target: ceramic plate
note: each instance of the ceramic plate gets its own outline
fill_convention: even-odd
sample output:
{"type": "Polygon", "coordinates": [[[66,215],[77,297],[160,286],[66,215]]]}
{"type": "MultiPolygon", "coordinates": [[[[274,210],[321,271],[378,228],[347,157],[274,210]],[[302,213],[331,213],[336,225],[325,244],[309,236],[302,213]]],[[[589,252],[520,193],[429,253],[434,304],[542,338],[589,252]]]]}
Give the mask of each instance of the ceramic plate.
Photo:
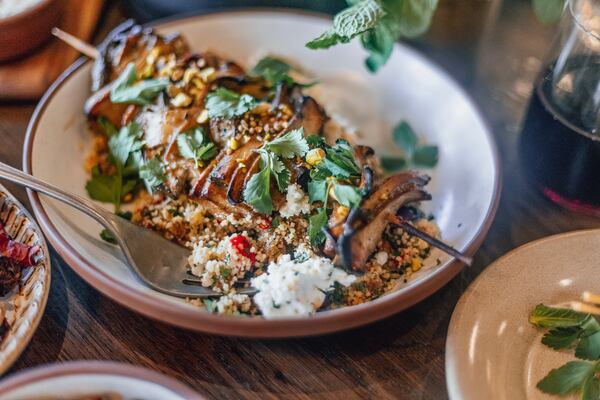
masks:
{"type": "MultiPolygon", "coordinates": [[[[369,75],[364,66],[364,52],[358,43],[337,47],[329,51],[310,51],[303,44],[327,28],[330,21],[319,16],[271,11],[247,11],[189,17],[156,25],[161,32],[181,32],[196,50],[211,49],[244,65],[251,65],[258,57],[269,53],[295,60],[312,73],[321,83],[321,98],[329,112],[343,119],[363,132],[362,141],[385,153],[391,147],[391,126],[406,118],[430,142],[440,145],[440,163],[433,173],[434,181],[428,186],[435,199],[426,206],[436,217],[445,240],[468,254],[475,253],[489,227],[498,201],[499,185],[498,160],[491,135],[480,115],[465,93],[445,73],[414,51],[404,46],[398,46],[386,67],[377,75],[369,75]]],[[[32,194],[31,199],[35,211],[53,244],[65,259],[84,279],[115,300],[144,314],[176,325],[221,334],[270,337],[295,336],[329,332],[352,327],[382,318],[412,305],[434,292],[459,272],[462,266],[437,253],[433,254],[427,268],[392,294],[363,305],[320,313],[310,318],[292,318],[270,321],[259,318],[234,318],[208,314],[180,300],[155,292],[139,283],[123,262],[119,253],[98,238],[99,226],[77,212],[48,199],[32,194]],[[443,264],[434,267],[439,256],[443,264]]],[[[25,149],[24,170],[77,194],[85,196],[86,173],[83,168],[84,153],[91,140],[81,108],[89,92],[90,63],[80,60],[68,70],[43,98],[29,126],[25,149]]]]}
{"type": "Polygon", "coordinates": [[[110,394],[114,395],[116,399],[173,400],[202,400],[201,396],[183,384],[169,377],[147,369],[119,363],[94,361],[72,362],[49,365],[19,372],[5,379],[0,385],[0,400],[64,399],[75,400],[79,397],[91,398],[95,395],[110,394]]]}
{"type": "Polygon", "coordinates": [[[0,221],[10,236],[19,242],[33,246],[38,246],[39,250],[34,256],[38,263],[33,269],[26,270],[21,281],[20,290],[16,290],[0,298],[0,307],[4,310],[6,319],[10,326],[9,331],[0,345],[0,374],[5,372],[14,362],[24,349],[30,340],[38,325],[44,311],[50,287],[50,261],[48,249],[39,228],[25,209],[4,187],[0,184],[0,221]]]}
{"type": "Polygon", "coordinates": [[[535,386],[549,371],[575,358],[571,352],[557,352],[541,344],[542,331],[528,324],[528,315],[537,304],[556,305],[572,300],[577,300],[585,290],[596,290],[600,285],[598,270],[600,266],[600,230],[589,230],[557,235],[527,244],[502,257],[487,268],[465,292],[456,307],[451,320],[446,345],[446,371],[448,391],[451,399],[461,400],[482,399],[497,400],[511,399],[556,399],[538,391],[535,386]]]}

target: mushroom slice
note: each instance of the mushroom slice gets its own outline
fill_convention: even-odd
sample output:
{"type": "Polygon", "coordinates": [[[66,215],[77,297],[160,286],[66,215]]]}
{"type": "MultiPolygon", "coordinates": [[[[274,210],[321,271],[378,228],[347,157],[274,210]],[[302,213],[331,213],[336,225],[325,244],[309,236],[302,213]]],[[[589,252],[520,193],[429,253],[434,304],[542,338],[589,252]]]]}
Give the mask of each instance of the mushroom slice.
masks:
{"type": "Polygon", "coordinates": [[[414,172],[407,172],[394,175],[388,178],[367,198],[363,202],[360,208],[352,210],[344,223],[343,230],[337,241],[337,255],[333,262],[353,271],[363,271],[366,263],[378,244],[389,222],[389,216],[395,215],[399,208],[409,203],[431,199],[430,194],[423,190],[430,178],[418,175],[414,172]]]}

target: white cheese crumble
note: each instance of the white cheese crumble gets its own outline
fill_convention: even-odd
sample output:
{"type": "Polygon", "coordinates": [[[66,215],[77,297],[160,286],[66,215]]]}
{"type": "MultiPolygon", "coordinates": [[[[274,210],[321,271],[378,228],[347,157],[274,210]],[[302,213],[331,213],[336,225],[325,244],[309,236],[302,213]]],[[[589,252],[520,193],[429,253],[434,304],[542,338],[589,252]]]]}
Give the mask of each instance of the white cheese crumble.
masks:
{"type": "Polygon", "coordinates": [[[267,272],[251,280],[252,286],[258,290],[253,300],[266,319],[291,316],[306,316],[311,314],[321,307],[326,297],[325,292],[333,287],[335,281],[346,287],[354,282],[356,277],[348,274],[342,270],[335,267],[329,259],[315,256],[305,258],[300,262],[293,261],[290,255],[282,255],[276,263],[269,264],[267,272]]]}
{"type": "Polygon", "coordinates": [[[388,253],[384,251],[380,251],[374,255],[375,260],[378,264],[382,266],[386,264],[388,260],[388,253]]]}
{"type": "Polygon", "coordinates": [[[306,214],[310,213],[310,206],[308,197],[299,185],[294,183],[289,185],[287,190],[286,199],[286,204],[279,210],[281,217],[287,218],[305,213],[306,214]]]}

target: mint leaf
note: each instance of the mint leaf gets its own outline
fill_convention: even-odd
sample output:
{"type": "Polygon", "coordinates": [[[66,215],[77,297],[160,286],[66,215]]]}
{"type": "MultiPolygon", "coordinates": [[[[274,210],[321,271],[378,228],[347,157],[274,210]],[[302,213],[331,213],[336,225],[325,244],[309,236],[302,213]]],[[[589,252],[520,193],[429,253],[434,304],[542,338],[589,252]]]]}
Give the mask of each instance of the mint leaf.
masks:
{"type": "Polygon", "coordinates": [[[153,158],[140,167],[139,176],[145,183],[149,191],[152,192],[154,188],[160,185],[165,181],[166,177],[165,177],[161,161],[157,158],[153,158]]]}
{"type": "Polygon", "coordinates": [[[581,328],[577,326],[574,327],[563,327],[555,328],[545,333],[542,339],[542,343],[556,350],[572,347],[579,338],[582,332],[581,328]]]}
{"type": "Polygon", "coordinates": [[[334,30],[337,35],[348,40],[374,27],[381,19],[386,14],[378,1],[374,0],[363,0],[344,10],[343,10],[334,17],[333,24],[334,30]]]}
{"type": "Polygon", "coordinates": [[[327,208],[323,207],[318,210],[318,213],[314,215],[309,218],[309,237],[311,245],[316,246],[320,246],[324,242],[326,238],[322,230],[323,227],[326,226],[328,219],[326,209],[327,208]]]}
{"type": "Polygon", "coordinates": [[[413,153],[416,147],[418,141],[417,136],[412,128],[406,121],[402,121],[394,128],[393,133],[393,138],[395,143],[399,148],[403,150],[409,159],[412,158],[413,153]]]}
{"type": "Polygon", "coordinates": [[[380,164],[383,169],[388,172],[393,172],[401,170],[406,167],[407,163],[405,159],[401,158],[387,157],[381,157],[380,160],[380,164]]]}
{"type": "Polygon", "coordinates": [[[244,114],[256,106],[257,102],[253,97],[247,94],[240,95],[240,94],[224,88],[219,88],[210,93],[206,97],[205,106],[208,112],[210,118],[221,118],[230,119],[244,114]]]}
{"type": "Polygon", "coordinates": [[[566,0],[533,0],[533,6],[534,12],[538,19],[544,23],[548,24],[553,23],[559,20],[565,8],[566,0]]]}
{"type": "Polygon", "coordinates": [[[258,61],[258,63],[254,66],[250,72],[250,75],[261,77],[268,81],[271,85],[275,85],[281,81],[291,84],[295,81],[287,74],[295,69],[286,62],[280,59],[271,56],[267,56],[258,61]]]}
{"type": "Polygon", "coordinates": [[[372,29],[365,32],[361,35],[361,42],[364,48],[368,51],[369,55],[365,62],[367,69],[372,73],[376,72],[387,62],[393,51],[397,36],[394,33],[389,23],[383,23],[388,17],[387,15],[383,21],[372,29]]]}
{"type": "Polygon", "coordinates": [[[600,331],[596,331],[596,332],[588,336],[582,337],[577,346],[575,352],[575,357],[588,360],[596,360],[600,358],[600,331]]]}
{"type": "Polygon", "coordinates": [[[437,164],[439,155],[439,151],[437,146],[433,145],[428,145],[422,146],[416,148],[413,154],[412,160],[413,164],[425,167],[433,168],[437,164]]]}
{"type": "Polygon", "coordinates": [[[582,391],[582,400],[596,400],[600,399],[600,380],[594,376],[590,376],[585,382],[582,391]]]}
{"type": "Polygon", "coordinates": [[[270,168],[263,167],[261,171],[253,175],[244,189],[244,200],[257,211],[266,214],[271,214],[273,206],[270,191],[270,182],[271,172],[270,168]]]}
{"type": "Polygon", "coordinates": [[[402,37],[412,38],[420,35],[427,31],[431,23],[432,18],[438,4],[438,0],[383,0],[383,5],[385,10],[390,18],[385,21],[395,33],[397,38],[402,37]]]}
{"type": "Polygon", "coordinates": [[[310,49],[325,49],[340,43],[346,43],[350,41],[345,38],[340,36],[336,33],[333,27],[318,37],[306,43],[306,47],[310,49]]]}
{"type": "Polygon", "coordinates": [[[136,83],[138,79],[134,63],[130,62],[125,68],[121,75],[114,81],[110,94],[110,100],[114,103],[126,103],[142,105],[151,104],[154,98],[169,85],[169,79],[149,79],[140,81],[136,83]]]}
{"type": "Polygon", "coordinates": [[[589,315],[581,313],[569,309],[548,307],[542,304],[538,304],[532,312],[529,318],[529,322],[535,326],[548,328],[581,326],[580,325],[589,315]]]}
{"type": "Polygon", "coordinates": [[[309,200],[311,204],[317,201],[321,201],[325,205],[327,201],[328,194],[328,190],[329,186],[327,180],[310,180],[308,183],[308,188],[309,200]]]}
{"type": "Polygon", "coordinates": [[[538,382],[537,387],[542,391],[549,394],[565,395],[579,390],[584,384],[588,378],[592,377],[597,366],[595,364],[583,361],[571,361],[560,367],[561,368],[554,369],[544,378],[538,382]]]}
{"type": "Polygon", "coordinates": [[[344,206],[350,208],[358,208],[362,200],[362,197],[358,188],[353,186],[339,184],[335,183],[333,187],[333,192],[338,202],[344,206]]]}
{"type": "Polygon", "coordinates": [[[285,158],[292,158],[295,156],[303,156],[309,151],[309,146],[304,136],[304,132],[303,128],[298,128],[300,129],[291,130],[269,142],[264,145],[265,149],[285,158]]]}

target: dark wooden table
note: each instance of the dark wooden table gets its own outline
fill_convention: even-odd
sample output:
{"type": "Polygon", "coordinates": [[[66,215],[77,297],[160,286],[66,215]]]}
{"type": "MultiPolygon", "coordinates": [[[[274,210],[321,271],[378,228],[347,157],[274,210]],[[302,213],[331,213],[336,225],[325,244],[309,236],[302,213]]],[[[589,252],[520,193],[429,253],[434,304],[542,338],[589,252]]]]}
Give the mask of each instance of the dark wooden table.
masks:
{"type": "MultiPolygon", "coordinates": [[[[490,262],[521,244],[556,233],[599,226],[600,220],[562,210],[545,199],[524,181],[518,165],[516,146],[521,121],[531,89],[531,84],[552,34],[552,28],[541,25],[532,14],[529,0],[505,0],[502,4],[479,0],[444,0],[428,36],[412,44],[451,72],[474,97],[493,128],[502,155],[504,186],[500,206],[494,223],[472,266],[433,296],[409,310],[380,322],[347,332],[314,338],[287,340],[249,340],[219,337],[191,332],[155,322],[128,310],[102,295],[77,276],[58,256],[54,254],[51,292],[44,317],[31,343],[10,372],[46,363],[83,359],[115,360],[149,367],[179,379],[210,398],[363,398],[443,399],[447,397],[444,368],[444,351],[447,329],[452,311],[461,294],[469,284],[490,262]]],[[[23,138],[34,104],[0,104],[0,160],[20,168],[23,138]]],[[[110,5],[102,22],[99,37],[122,17],[118,5],[110,5]]],[[[27,203],[24,191],[12,185],[6,185],[22,200],[27,203]]]]}

